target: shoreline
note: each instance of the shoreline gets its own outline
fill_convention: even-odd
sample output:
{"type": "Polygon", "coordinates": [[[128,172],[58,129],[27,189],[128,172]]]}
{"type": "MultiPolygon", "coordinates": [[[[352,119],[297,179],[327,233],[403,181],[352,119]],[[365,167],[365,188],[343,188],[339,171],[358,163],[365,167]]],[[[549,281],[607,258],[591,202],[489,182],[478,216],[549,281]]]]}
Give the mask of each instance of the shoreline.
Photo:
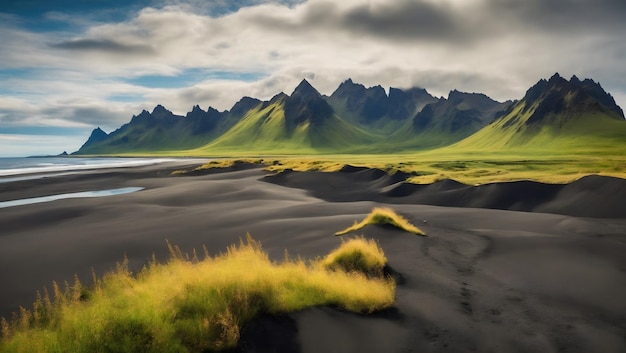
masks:
{"type": "MultiPolygon", "coordinates": [[[[626,218],[626,208],[622,207],[626,194],[626,179],[597,175],[588,175],[568,184],[553,184],[527,180],[497,182],[479,185],[469,185],[448,179],[426,184],[414,184],[409,181],[410,174],[398,172],[392,174],[380,169],[346,165],[335,171],[296,171],[289,169],[278,171],[265,171],[268,164],[238,160],[222,165],[214,160],[193,159],[165,160],[141,160],[139,165],[117,165],[111,168],[109,164],[82,169],[54,173],[44,172],[22,174],[16,177],[0,178],[0,202],[81,192],[101,191],[113,188],[96,189],[100,179],[114,174],[123,179],[132,179],[138,175],[166,177],[175,172],[183,172],[177,177],[195,177],[238,170],[257,169],[266,172],[261,180],[277,185],[304,190],[314,196],[330,202],[370,201],[393,204],[407,204],[490,209],[559,214],[580,217],[603,218],[626,218]],[[196,167],[207,165],[208,160],[216,163],[208,168],[197,170],[196,167]],[[80,190],[75,190],[74,181],[83,186],[80,190]],[[91,190],[86,185],[94,185],[91,190]]],[[[130,185],[123,183],[120,187],[144,187],[140,185],[130,185]]]]}
{"type": "MultiPolygon", "coordinates": [[[[48,174],[64,173],[96,170],[105,169],[128,168],[162,164],[163,163],[176,163],[180,162],[189,163],[193,161],[199,163],[207,161],[211,159],[195,158],[150,158],[128,157],[70,157],[64,156],[62,157],[43,157],[42,159],[51,159],[55,158],[64,159],[79,159],[90,160],[107,161],[110,163],[70,164],[61,164],[38,165],[16,168],[8,168],[0,169],[0,182],[11,177],[35,177],[40,175],[45,177],[48,174]],[[119,162],[121,158],[125,162],[119,162]],[[135,162],[128,162],[133,159],[135,162]]],[[[15,159],[41,159],[39,157],[24,157],[15,159]]]]}
{"type": "MultiPolygon", "coordinates": [[[[291,188],[262,180],[269,174],[257,166],[212,170],[191,176],[170,175],[185,166],[185,162],[138,167],[87,171],[65,176],[0,184],[0,198],[78,191],[91,188],[146,187],[141,192],[90,199],[73,199],[0,209],[0,268],[0,316],[8,316],[20,306],[31,306],[37,291],[54,282],[72,281],[75,273],[87,286],[93,269],[99,276],[127,256],[131,270],[138,270],[155,255],[162,262],[168,255],[166,240],[188,252],[206,245],[211,254],[218,254],[249,232],[273,259],[282,259],[286,250],[292,255],[310,259],[327,253],[343,241],[333,234],[365,216],[375,206],[391,207],[430,236],[419,237],[383,227],[369,226],[358,233],[378,240],[399,279],[396,296],[396,314],[368,317],[345,313],[327,307],[289,314],[289,335],[302,351],[315,351],[319,342],[333,342],[328,351],[407,351],[412,348],[422,351],[513,350],[552,352],[555,346],[565,350],[618,352],[626,348],[626,306],[621,299],[626,296],[626,258],[626,218],[590,218],[551,214],[475,208],[447,207],[362,200],[327,201],[302,188],[291,188]]],[[[372,190],[387,188],[384,177],[369,173],[348,175],[354,189],[366,185],[372,190]]],[[[330,186],[345,188],[335,173],[330,180],[311,173],[305,175],[309,191],[330,186]]],[[[279,337],[284,327],[270,319],[258,324],[271,337],[279,337]]],[[[243,336],[257,338],[254,332],[243,336]]]]}

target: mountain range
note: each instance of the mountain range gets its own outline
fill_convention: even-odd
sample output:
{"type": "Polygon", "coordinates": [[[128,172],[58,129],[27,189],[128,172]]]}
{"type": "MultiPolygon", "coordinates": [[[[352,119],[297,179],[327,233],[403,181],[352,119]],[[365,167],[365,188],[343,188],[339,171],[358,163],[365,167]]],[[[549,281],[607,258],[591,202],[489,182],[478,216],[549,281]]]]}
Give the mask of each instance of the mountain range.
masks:
{"type": "Polygon", "coordinates": [[[169,153],[214,155],[228,152],[297,154],[304,153],[364,153],[391,152],[445,148],[469,150],[538,150],[551,148],[564,153],[618,147],[624,150],[626,142],[626,122],[623,111],[599,84],[590,79],[580,80],[575,76],[567,80],[556,74],[547,80],[542,79],[529,89],[523,98],[515,101],[498,102],[483,94],[451,91],[446,98],[434,97],[422,88],[400,89],[391,87],[388,94],[382,86],[366,87],[347,79],[329,96],[321,95],[308,81],[303,80],[290,95],[281,92],[267,101],[244,96],[228,111],[218,111],[210,106],[206,112],[197,105],[184,116],[176,115],[159,104],[150,112],[145,110],[131,118],[130,122],[109,134],[97,127],[75,155],[141,154],[169,153]]]}

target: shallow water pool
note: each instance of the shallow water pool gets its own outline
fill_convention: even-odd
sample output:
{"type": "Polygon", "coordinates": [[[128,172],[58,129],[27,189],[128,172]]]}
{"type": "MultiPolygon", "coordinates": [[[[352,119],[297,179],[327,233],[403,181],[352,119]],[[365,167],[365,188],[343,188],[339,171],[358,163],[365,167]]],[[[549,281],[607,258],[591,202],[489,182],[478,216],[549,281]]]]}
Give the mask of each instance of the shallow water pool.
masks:
{"type": "Polygon", "coordinates": [[[92,191],[69,193],[39,197],[20,199],[0,202],[0,208],[2,208],[48,202],[65,199],[80,198],[87,198],[111,196],[136,192],[146,188],[141,187],[126,187],[122,188],[92,191]]]}

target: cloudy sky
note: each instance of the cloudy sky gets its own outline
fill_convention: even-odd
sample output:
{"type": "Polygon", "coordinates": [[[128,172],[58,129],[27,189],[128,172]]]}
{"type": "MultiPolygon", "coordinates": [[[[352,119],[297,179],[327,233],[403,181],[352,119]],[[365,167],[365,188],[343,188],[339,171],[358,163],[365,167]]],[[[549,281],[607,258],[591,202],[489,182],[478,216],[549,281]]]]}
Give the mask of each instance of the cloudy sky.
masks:
{"type": "Polygon", "coordinates": [[[227,110],[243,95],[266,100],[280,91],[290,93],[302,78],[307,78],[322,94],[329,94],[348,77],[367,86],[378,84],[400,88],[423,87],[435,96],[446,96],[451,89],[484,93],[497,100],[520,99],[530,85],[557,72],[566,77],[592,78],[613,95],[620,106],[626,109],[626,0],[236,0],[98,0],[84,1],[62,0],[1,0],[0,10],[0,156],[22,156],[76,151],[87,138],[92,129],[99,126],[109,133],[143,109],[150,110],[158,103],[183,116],[194,105],[227,110]]]}

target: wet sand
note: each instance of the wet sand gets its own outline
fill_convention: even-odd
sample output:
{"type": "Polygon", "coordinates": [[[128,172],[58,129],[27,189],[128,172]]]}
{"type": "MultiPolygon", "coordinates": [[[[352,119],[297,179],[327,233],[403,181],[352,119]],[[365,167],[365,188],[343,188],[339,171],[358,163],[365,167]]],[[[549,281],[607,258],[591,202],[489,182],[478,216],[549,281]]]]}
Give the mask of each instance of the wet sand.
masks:
{"type": "MultiPolygon", "coordinates": [[[[416,191],[400,193],[399,181],[374,171],[356,178],[354,172],[321,177],[313,173],[291,173],[269,178],[262,169],[246,165],[192,176],[172,176],[170,171],[181,168],[180,163],[132,168],[102,170],[0,184],[0,201],[64,193],[144,186],[143,191],[107,197],[65,200],[0,209],[0,316],[7,316],[20,305],[30,306],[37,290],[56,282],[71,281],[75,273],[87,283],[93,268],[98,274],[110,269],[126,255],[132,268],[140,269],[154,253],[163,260],[167,257],[166,239],[188,251],[206,246],[217,254],[249,232],[273,258],[282,259],[284,250],[310,258],[326,254],[342,241],[332,234],[360,219],[375,206],[390,206],[428,233],[426,238],[383,227],[370,226],[358,233],[379,241],[398,277],[396,308],[370,316],[347,313],[331,308],[315,308],[279,317],[264,317],[253,322],[244,330],[241,350],[248,352],[292,351],[315,352],[621,352],[626,351],[626,218],[594,208],[595,218],[550,213],[549,203],[574,204],[578,208],[592,196],[605,205],[612,201],[593,189],[566,192],[560,190],[545,202],[537,202],[529,212],[471,207],[447,207],[419,204],[423,201],[407,198],[416,191]]],[[[445,194],[459,185],[431,185],[445,194]]],[[[609,194],[620,193],[601,180],[600,187],[609,188],[609,194]]]]}

